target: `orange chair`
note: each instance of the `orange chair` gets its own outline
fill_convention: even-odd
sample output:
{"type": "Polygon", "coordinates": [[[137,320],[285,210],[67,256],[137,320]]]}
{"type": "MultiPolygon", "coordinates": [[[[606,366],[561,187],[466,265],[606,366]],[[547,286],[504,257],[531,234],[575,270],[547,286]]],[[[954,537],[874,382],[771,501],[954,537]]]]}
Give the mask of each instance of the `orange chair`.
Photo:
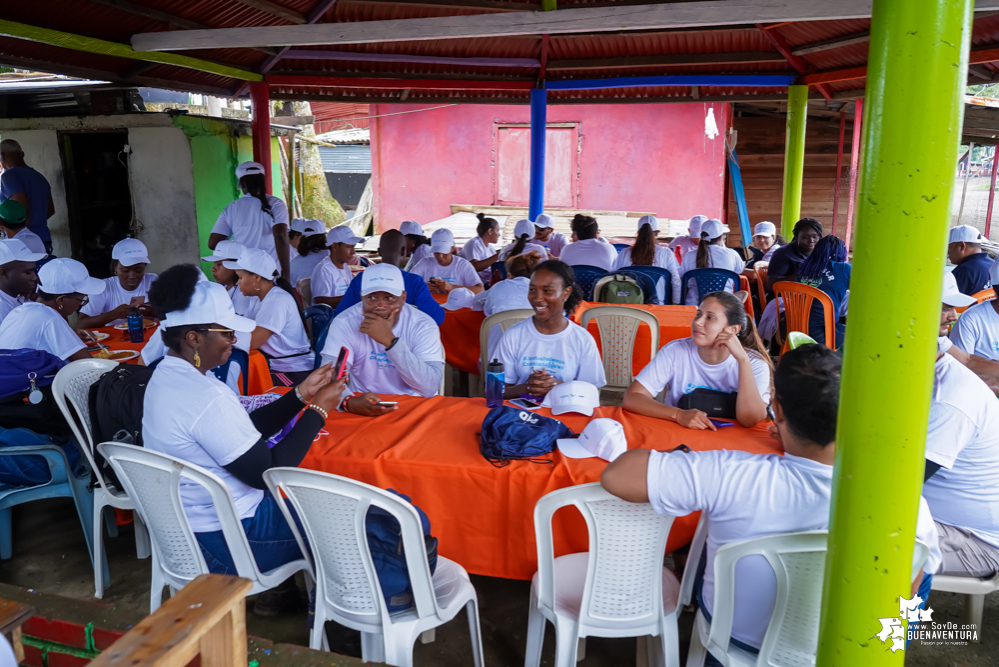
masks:
{"type": "MultiPolygon", "coordinates": [[[[836,350],[835,323],[836,316],[831,298],[820,290],[797,282],[784,282],[774,283],[774,296],[783,300],[785,318],[788,335],[793,331],[801,332],[807,335],[809,331],[809,318],[813,301],[817,298],[822,305],[825,323],[825,339],[827,347],[836,350]]],[[[786,336],[781,351],[781,355],[790,348],[786,336]]]]}
{"type": "Polygon", "coordinates": [[[759,302],[762,310],[764,310],[767,304],[766,293],[766,281],[768,273],[769,262],[758,261],[754,264],[753,268],[756,273],[759,302]]]}
{"type": "MultiPolygon", "coordinates": [[[[996,293],[994,288],[989,288],[971,295],[971,296],[976,299],[977,303],[982,303],[996,298],[996,293]]],[[[960,307],[956,309],[958,313],[962,313],[971,306],[967,306],[965,307],[960,307]]]]}

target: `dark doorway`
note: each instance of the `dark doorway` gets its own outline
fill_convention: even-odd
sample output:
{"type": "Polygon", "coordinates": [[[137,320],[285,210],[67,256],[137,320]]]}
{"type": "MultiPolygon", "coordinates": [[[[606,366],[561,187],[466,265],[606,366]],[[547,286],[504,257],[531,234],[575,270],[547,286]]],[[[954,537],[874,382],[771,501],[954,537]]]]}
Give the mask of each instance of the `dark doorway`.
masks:
{"type": "Polygon", "coordinates": [[[131,228],[132,210],[127,163],[127,155],[123,152],[128,141],[128,131],[110,131],[106,132],[63,132],[60,144],[65,176],[72,257],[85,264],[91,276],[102,278],[110,277],[111,252],[114,244],[128,236],[131,228]]]}

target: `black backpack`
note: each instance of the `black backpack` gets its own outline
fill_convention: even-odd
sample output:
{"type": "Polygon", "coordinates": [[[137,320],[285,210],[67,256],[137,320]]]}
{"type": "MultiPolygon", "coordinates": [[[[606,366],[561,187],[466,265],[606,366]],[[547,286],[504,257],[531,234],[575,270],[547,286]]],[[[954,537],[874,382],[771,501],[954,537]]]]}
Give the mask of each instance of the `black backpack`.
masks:
{"type": "MultiPolygon", "coordinates": [[[[144,366],[121,364],[104,374],[90,387],[88,401],[92,435],[95,445],[105,442],[113,441],[142,446],[142,423],[144,394],[155,368],[155,363],[148,367],[144,366]]],[[[120,488],[117,477],[111,467],[95,448],[93,455],[102,475],[120,488]]]]}

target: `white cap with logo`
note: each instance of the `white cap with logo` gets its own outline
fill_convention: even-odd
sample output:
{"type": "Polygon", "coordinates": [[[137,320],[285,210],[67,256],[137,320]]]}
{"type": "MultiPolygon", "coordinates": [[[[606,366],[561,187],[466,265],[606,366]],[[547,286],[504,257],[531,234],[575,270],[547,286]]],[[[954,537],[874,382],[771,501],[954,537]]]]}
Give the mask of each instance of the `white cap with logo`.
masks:
{"type": "Polygon", "coordinates": [[[653,231],[659,231],[658,222],[656,216],[646,215],[639,218],[637,227],[640,231],[643,225],[649,225],[653,231]]]}
{"type": "Polygon", "coordinates": [[[145,245],[137,239],[131,238],[127,238],[114,245],[112,252],[112,259],[117,261],[124,266],[132,266],[139,263],[149,264],[148,251],[145,245]]]}
{"type": "Polygon", "coordinates": [[[291,222],[290,231],[301,233],[304,235],[308,232],[313,232],[323,226],[316,220],[304,218],[296,218],[291,222]]]}
{"type": "Polygon", "coordinates": [[[583,414],[587,416],[592,416],[594,409],[599,406],[599,391],[595,385],[584,381],[574,380],[557,385],[549,391],[542,403],[543,407],[551,408],[552,414],[557,415],[572,412],[583,414]]]}
{"type": "Polygon", "coordinates": [[[529,239],[533,237],[536,232],[534,223],[532,223],[526,219],[522,219],[516,223],[514,230],[514,239],[517,240],[523,235],[527,235],[529,239]]]}
{"type": "Polygon", "coordinates": [[[366,296],[375,292],[384,291],[396,296],[399,296],[405,292],[405,283],[402,272],[397,266],[383,262],[367,268],[362,272],[361,289],[361,295],[366,296]]]}
{"type": "Polygon", "coordinates": [[[753,236],[776,236],[776,226],[771,221],[764,221],[757,224],[754,228],[753,236]]]}
{"type": "Polygon", "coordinates": [[[695,215],[690,220],[688,228],[690,238],[700,239],[701,225],[709,219],[703,215],[695,215]]]}
{"type": "Polygon", "coordinates": [[[265,169],[263,165],[256,162],[248,161],[237,166],[235,173],[238,180],[247,175],[258,174],[265,175],[265,169]]]}
{"type": "Polygon", "coordinates": [[[965,307],[976,303],[976,298],[966,295],[959,291],[956,280],[951,271],[945,271],[942,294],[942,302],[946,305],[952,307],[965,307]]]}
{"type": "Polygon", "coordinates": [[[18,239],[3,239],[0,243],[0,266],[14,261],[37,262],[45,257],[46,253],[32,253],[22,241],[18,239]]]}
{"type": "Polygon", "coordinates": [[[701,238],[710,239],[715,239],[720,237],[724,234],[730,232],[730,228],[726,226],[717,219],[708,219],[701,224],[700,232],[701,238]]]}
{"type": "Polygon", "coordinates": [[[89,276],[86,267],[79,261],[67,258],[57,258],[47,263],[38,271],[39,283],[39,288],[46,293],[52,295],[79,293],[87,295],[94,295],[102,293],[106,287],[104,281],[89,276]]]}
{"type": "Polygon", "coordinates": [[[331,229],[327,234],[327,244],[331,245],[334,243],[344,243],[350,245],[355,245],[364,241],[364,239],[356,236],[348,225],[340,225],[331,229]]]}
{"type": "Polygon", "coordinates": [[[269,253],[259,248],[247,248],[240,255],[237,261],[223,261],[223,266],[232,270],[240,269],[260,276],[267,280],[272,280],[276,277],[277,269],[275,260],[269,253]]]}
{"type": "Polygon", "coordinates": [[[447,254],[451,253],[454,247],[454,237],[452,231],[443,227],[434,231],[431,236],[431,249],[433,253],[440,253],[447,254]]]}
{"type": "Polygon", "coordinates": [[[161,324],[165,328],[198,324],[215,324],[244,333],[252,332],[256,326],[254,320],[236,314],[231,300],[224,286],[218,283],[198,281],[195,286],[191,301],[186,309],[169,312],[161,324]]]}
{"type": "Polygon", "coordinates": [[[224,240],[218,243],[211,255],[202,257],[202,260],[213,262],[227,260],[237,260],[247,248],[244,245],[236,241],[224,240]]]}
{"type": "Polygon", "coordinates": [[[976,227],[968,225],[959,225],[951,229],[949,235],[949,243],[962,242],[980,244],[986,240],[976,227]]]}
{"type": "Polygon", "coordinates": [[[558,450],[565,456],[571,458],[583,458],[598,457],[611,462],[627,450],[627,443],[622,425],[613,419],[605,418],[598,418],[590,421],[577,439],[557,439],[558,450]]]}
{"type": "Polygon", "coordinates": [[[424,232],[421,225],[414,221],[410,220],[406,220],[401,223],[399,230],[403,235],[413,235],[424,236],[424,232]]]}
{"type": "Polygon", "coordinates": [[[548,214],[542,213],[537,216],[537,217],[533,224],[535,227],[542,228],[550,228],[554,226],[553,219],[548,214]]]}
{"type": "Polygon", "coordinates": [[[442,307],[446,310],[452,311],[467,308],[471,308],[474,300],[475,295],[469,288],[461,287],[450,291],[446,302],[442,307]]]}

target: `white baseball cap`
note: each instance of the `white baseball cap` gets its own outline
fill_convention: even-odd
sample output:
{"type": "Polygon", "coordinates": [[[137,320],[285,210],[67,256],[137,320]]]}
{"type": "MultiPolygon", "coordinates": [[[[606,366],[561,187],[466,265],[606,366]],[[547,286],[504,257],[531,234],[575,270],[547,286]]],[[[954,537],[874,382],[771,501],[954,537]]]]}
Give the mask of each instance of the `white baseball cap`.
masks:
{"type": "Polygon", "coordinates": [[[448,295],[447,302],[442,306],[446,310],[457,310],[467,308],[471,308],[474,300],[475,294],[468,288],[461,287],[452,290],[448,295]]]}
{"type": "Polygon", "coordinates": [[[546,395],[542,405],[551,408],[553,415],[559,415],[570,412],[575,412],[588,416],[592,416],[594,408],[599,407],[599,391],[596,386],[588,382],[575,380],[557,385],[546,395]]]}
{"type": "Polygon", "coordinates": [[[0,243],[0,266],[14,261],[37,262],[45,257],[46,253],[32,253],[22,241],[18,239],[3,239],[0,243]]]}
{"type": "Polygon", "coordinates": [[[943,286],[942,301],[945,305],[953,307],[965,307],[976,303],[976,299],[960,292],[955,279],[951,271],[945,271],[943,286]]]}
{"type": "Polygon", "coordinates": [[[290,231],[297,232],[303,234],[308,231],[314,231],[317,227],[315,220],[303,218],[296,218],[291,221],[290,231]]]}
{"type": "Polygon", "coordinates": [[[104,281],[89,276],[87,269],[81,262],[67,258],[57,258],[45,264],[38,272],[39,288],[46,293],[52,295],[79,293],[87,295],[94,295],[102,293],[106,287],[104,281]]]}
{"type": "Polygon", "coordinates": [[[242,179],[244,176],[254,174],[265,174],[265,169],[263,165],[256,162],[249,161],[238,165],[235,172],[237,179],[242,179]]]}
{"type": "Polygon", "coordinates": [[[218,243],[211,255],[202,257],[202,260],[211,262],[227,260],[237,260],[247,248],[244,245],[236,241],[224,240],[218,243]]]}
{"type": "Polygon", "coordinates": [[[553,219],[548,214],[542,213],[537,216],[537,217],[533,224],[535,227],[542,228],[550,228],[554,226],[553,219]]]}
{"type": "MultiPolygon", "coordinates": [[[[454,235],[449,229],[441,228],[434,231],[431,236],[431,249],[433,253],[442,253],[447,254],[451,253],[454,247],[454,235]]],[[[533,235],[533,227],[532,232],[533,235]]]]}
{"type": "Polygon", "coordinates": [[[367,268],[363,271],[360,291],[362,296],[380,291],[384,291],[396,296],[399,296],[405,292],[405,284],[402,272],[398,267],[388,263],[383,262],[367,268]]]}
{"type": "Polygon", "coordinates": [[[247,248],[240,255],[237,261],[233,261],[227,260],[223,261],[223,266],[232,270],[240,269],[260,276],[267,280],[272,280],[276,277],[277,269],[276,263],[273,257],[267,252],[259,248],[247,248]]]}
{"type": "Polygon", "coordinates": [[[424,236],[424,232],[421,225],[411,220],[406,220],[401,223],[399,230],[403,235],[413,235],[424,236]]]}
{"type": "Polygon", "coordinates": [[[754,228],[753,236],[763,235],[761,236],[776,236],[776,226],[771,221],[764,221],[757,224],[754,228]]]}
{"type": "Polygon", "coordinates": [[[649,225],[653,231],[659,231],[658,222],[657,217],[650,215],[646,215],[639,218],[637,227],[640,231],[643,225],[649,225]]]}
{"type": "Polygon", "coordinates": [[[215,324],[244,333],[252,332],[256,326],[254,320],[236,314],[232,302],[225,287],[218,283],[198,281],[195,286],[191,301],[186,309],[169,312],[161,325],[166,328],[198,324],[215,324]]]}
{"type": "Polygon", "coordinates": [[[355,245],[364,241],[363,238],[355,236],[351,229],[348,225],[340,225],[331,229],[327,234],[327,245],[331,245],[334,243],[344,243],[350,245],[355,245]]]}
{"type": "Polygon", "coordinates": [[[522,219],[516,223],[514,230],[514,239],[517,240],[523,235],[527,235],[529,239],[533,237],[536,232],[534,223],[532,223],[526,219],[522,219]]]}
{"type": "Polygon", "coordinates": [[[712,239],[718,238],[724,234],[730,232],[730,228],[722,224],[720,220],[716,219],[708,219],[701,224],[700,232],[701,238],[712,239]]]}
{"type": "Polygon", "coordinates": [[[557,439],[558,450],[565,456],[571,458],[583,458],[598,457],[611,462],[627,450],[627,443],[622,425],[613,419],[605,418],[598,418],[590,421],[577,439],[557,439]]]}
{"type": "Polygon", "coordinates": [[[148,251],[145,245],[137,239],[131,238],[127,238],[114,245],[112,252],[112,259],[117,261],[124,266],[132,266],[139,263],[149,264],[148,251]]]}
{"type": "Polygon", "coordinates": [[[690,237],[700,239],[701,225],[709,219],[703,215],[695,215],[690,220],[688,229],[690,237]]]}
{"type": "Polygon", "coordinates": [[[960,225],[950,229],[949,239],[949,243],[962,242],[980,244],[986,240],[976,227],[968,225],[960,225]]]}

